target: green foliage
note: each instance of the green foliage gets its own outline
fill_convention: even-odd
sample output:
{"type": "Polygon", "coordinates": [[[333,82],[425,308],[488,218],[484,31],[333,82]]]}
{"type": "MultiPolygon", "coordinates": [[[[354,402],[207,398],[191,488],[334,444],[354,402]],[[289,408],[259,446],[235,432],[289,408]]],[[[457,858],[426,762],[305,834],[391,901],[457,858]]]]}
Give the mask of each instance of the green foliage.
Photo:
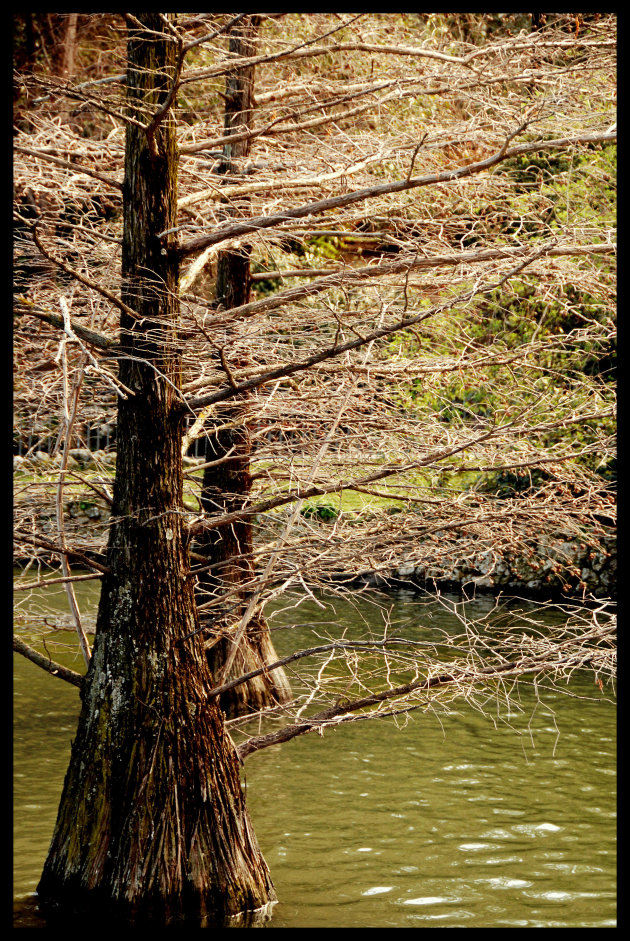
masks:
{"type": "Polygon", "coordinates": [[[523,186],[528,186],[532,184],[538,184],[548,181],[557,175],[566,172],[571,166],[571,156],[565,151],[558,150],[531,154],[521,154],[505,160],[495,172],[509,175],[514,182],[523,186]]]}
{"type": "MultiPolygon", "coordinates": [[[[535,339],[567,336],[587,324],[603,325],[610,312],[603,307],[600,301],[577,285],[569,283],[560,286],[555,296],[544,296],[536,279],[528,278],[512,283],[510,292],[496,291],[478,306],[476,318],[470,326],[470,334],[483,346],[495,346],[498,342],[507,349],[514,349],[535,339]]],[[[602,330],[602,339],[580,342],[573,337],[569,349],[561,348],[539,354],[538,364],[541,369],[555,369],[558,383],[565,385],[571,382],[576,372],[600,378],[607,382],[614,380],[616,342],[607,339],[602,330]]]]}
{"type": "Polygon", "coordinates": [[[521,13],[421,13],[407,15],[416,19],[422,31],[445,40],[475,44],[481,44],[488,40],[497,41],[506,36],[517,35],[521,30],[530,31],[532,23],[531,14],[521,13]]]}
{"type": "MultiPolygon", "coordinates": [[[[264,259],[254,257],[251,262],[251,269],[253,274],[263,273],[271,267],[279,270],[302,267],[323,267],[331,261],[336,262],[340,257],[342,250],[346,250],[338,237],[328,236],[319,236],[306,239],[302,241],[294,238],[284,238],[276,244],[275,248],[282,252],[281,259],[273,256],[269,253],[264,259]]],[[[257,299],[276,293],[279,287],[278,279],[257,279],[253,285],[257,299]]],[[[282,284],[283,288],[289,287],[302,282],[300,278],[284,278],[282,284]]]]}
{"type": "Polygon", "coordinates": [[[550,473],[543,468],[535,467],[531,468],[519,468],[505,469],[497,472],[484,475],[474,488],[477,492],[490,493],[501,499],[505,499],[527,495],[540,490],[547,483],[553,479],[550,473]]]}
{"type": "MultiPolygon", "coordinates": [[[[449,358],[463,341],[480,364],[476,369],[447,372],[430,383],[420,379],[411,380],[400,400],[402,406],[419,414],[431,415],[447,425],[475,427],[508,420],[518,411],[530,407],[535,424],[547,425],[529,443],[540,449],[566,448],[575,452],[574,465],[599,476],[614,487],[616,479],[616,461],[608,457],[604,439],[615,434],[614,417],[555,425],[554,414],[557,405],[559,419],[568,407],[596,412],[613,401],[617,343],[610,334],[614,311],[578,283],[559,283],[551,289],[530,274],[489,295],[474,308],[449,313],[448,323],[434,325],[433,336],[408,338],[407,356],[449,358]],[[521,349],[529,350],[522,361],[518,353],[521,349]],[[588,339],[579,335],[586,326],[588,339]]],[[[543,469],[503,472],[480,480],[458,475],[456,458],[450,486],[467,489],[471,486],[504,498],[538,489],[549,478],[543,469]]]]}
{"type": "Polygon", "coordinates": [[[339,247],[339,238],[332,236],[321,236],[314,238],[308,239],[306,243],[310,252],[316,259],[327,260],[337,260],[340,254],[339,247]]]}
{"type": "Polygon", "coordinates": [[[311,501],[305,503],[300,512],[303,517],[309,519],[316,519],[320,521],[328,522],[335,519],[339,516],[339,506],[329,501],[324,500],[319,502],[311,501]]]}
{"type": "Polygon", "coordinates": [[[466,380],[458,376],[449,379],[445,387],[434,400],[433,406],[438,420],[447,423],[462,419],[466,420],[476,416],[485,418],[492,414],[494,397],[490,388],[484,384],[477,386],[468,385],[466,380]]]}
{"type": "Polygon", "coordinates": [[[592,145],[579,155],[565,149],[540,153],[518,155],[503,162],[494,172],[499,175],[507,175],[514,184],[513,194],[503,209],[503,216],[513,218],[498,228],[506,235],[515,234],[522,240],[532,235],[541,234],[546,228],[549,232],[561,230],[568,224],[593,222],[599,225],[604,221],[614,224],[616,205],[617,150],[615,143],[603,145],[592,145]]]}

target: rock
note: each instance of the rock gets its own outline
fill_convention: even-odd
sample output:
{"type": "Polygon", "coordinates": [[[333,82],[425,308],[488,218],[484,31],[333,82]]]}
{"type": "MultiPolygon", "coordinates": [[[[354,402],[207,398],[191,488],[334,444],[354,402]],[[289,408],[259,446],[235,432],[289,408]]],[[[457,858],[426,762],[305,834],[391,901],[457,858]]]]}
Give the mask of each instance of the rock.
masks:
{"type": "Polygon", "coordinates": [[[405,562],[398,566],[397,572],[400,577],[407,577],[413,575],[415,572],[415,564],[410,562],[405,562]]]}
{"type": "Polygon", "coordinates": [[[572,561],[579,555],[579,545],[574,541],[569,541],[565,542],[552,544],[550,554],[551,555],[563,562],[572,561]]]}
{"type": "Polygon", "coordinates": [[[442,569],[441,569],[436,566],[429,566],[425,571],[425,577],[427,578],[440,579],[445,578],[445,574],[442,569]]]}
{"type": "Polygon", "coordinates": [[[486,575],[476,576],[471,579],[471,582],[478,588],[483,588],[492,589],[494,586],[494,579],[486,575]]]}
{"type": "Polygon", "coordinates": [[[378,572],[370,572],[372,573],[367,573],[362,576],[365,585],[369,587],[387,587],[387,579],[378,572]]]}
{"type": "Polygon", "coordinates": [[[94,460],[91,450],[80,448],[75,448],[68,451],[68,456],[72,458],[82,467],[86,467],[94,464],[94,460]]]}
{"type": "MultiPolygon", "coordinates": [[[[513,550],[502,553],[485,550],[462,558],[453,554],[453,562],[445,566],[428,562],[416,564],[415,570],[410,562],[402,560],[392,567],[392,572],[400,579],[412,579],[419,584],[447,583],[465,590],[467,585],[488,592],[506,591],[511,594],[528,591],[534,594],[559,593],[581,596],[585,587],[595,595],[607,596],[614,591],[616,567],[616,544],[614,536],[604,537],[592,547],[586,536],[581,538],[572,533],[559,532],[553,536],[542,536],[523,547],[521,551],[513,550]]],[[[436,548],[433,558],[440,558],[436,548]]]]}
{"type": "Polygon", "coordinates": [[[594,589],[598,586],[600,582],[600,578],[597,573],[592,570],[587,568],[583,568],[581,572],[581,581],[585,584],[590,588],[594,589]]]}

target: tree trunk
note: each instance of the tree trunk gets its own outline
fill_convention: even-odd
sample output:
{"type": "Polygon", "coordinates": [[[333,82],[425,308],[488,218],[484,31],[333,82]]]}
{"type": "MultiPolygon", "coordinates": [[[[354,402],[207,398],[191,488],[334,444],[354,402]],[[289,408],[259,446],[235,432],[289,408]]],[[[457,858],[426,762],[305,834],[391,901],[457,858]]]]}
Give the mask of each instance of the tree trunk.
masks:
{"type": "MultiPolygon", "coordinates": [[[[127,126],[124,195],[123,300],[138,316],[122,314],[120,380],[136,394],[120,402],[117,428],[118,452],[107,574],[103,581],[94,648],[82,694],[82,709],[52,841],[38,890],[42,909],[50,920],[90,916],[116,924],[223,924],[227,917],[260,908],[275,898],[268,870],[257,844],[244,803],[235,748],[224,728],[222,712],[205,694],[213,683],[200,634],[182,519],[181,426],[175,407],[180,357],[177,336],[178,300],[178,259],[173,246],[156,235],[176,225],[177,149],[173,120],[168,115],[149,133],[135,123],[127,126]]],[[[159,13],[137,14],[144,29],[131,26],[128,44],[128,97],[130,117],[147,124],[166,97],[175,69],[176,44],[155,34],[165,32],[159,13]]]]}
{"type": "Polygon", "coordinates": [[[63,76],[68,79],[73,78],[75,62],[77,43],[77,29],[78,13],[68,14],[68,16],[63,46],[63,58],[61,71],[63,76]]]}
{"type": "MultiPolygon", "coordinates": [[[[209,642],[208,655],[214,675],[228,681],[278,659],[263,615],[254,615],[239,642],[235,658],[228,674],[223,677],[224,667],[233,646],[228,633],[230,625],[237,627],[246,609],[255,573],[252,559],[253,535],[251,519],[204,533],[198,541],[197,550],[206,557],[212,568],[199,574],[198,590],[201,603],[211,594],[224,595],[226,602],[219,611],[213,608],[212,638],[209,642]]],[[[250,461],[251,443],[248,425],[249,397],[246,393],[233,403],[218,410],[217,425],[232,425],[209,434],[206,440],[206,461],[215,465],[205,468],[201,499],[203,509],[208,513],[237,511],[249,502],[251,491],[250,461]],[[219,464],[213,463],[231,453],[235,456],[219,464]]],[[[223,694],[220,704],[228,716],[240,715],[290,701],[292,697],[289,680],[281,667],[270,674],[265,673],[223,694]]],[[[250,297],[250,265],[248,247],[220,252],[218,258],[216,296],[225,310],[247,303],[250,297]]],[[[241,130],[251,125],[254,103],[254,66],[236,69],[226,78],[225,133],[241,130]]],[[[254,56],[256,49],[252,41],[257,29],[258,16],[250,15],[238,24],[230,38],[230,52],[238,56],[254,56]]],[[[247,156],[250,149],[249,139],[224,145],[225,158],[220,172],[230,172],[233,159],[247,156]]]]}

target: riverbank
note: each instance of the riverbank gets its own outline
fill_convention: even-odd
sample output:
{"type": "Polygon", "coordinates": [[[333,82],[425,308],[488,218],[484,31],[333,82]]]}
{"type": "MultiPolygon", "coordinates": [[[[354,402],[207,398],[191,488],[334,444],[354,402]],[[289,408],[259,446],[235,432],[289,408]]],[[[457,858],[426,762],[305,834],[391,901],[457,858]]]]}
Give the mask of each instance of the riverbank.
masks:
{"type": "MultiPolygon", "coordinates": [[[[544,537],[523,547],[523,551],[500,553],[486,550],[458,557],[451,547],[448,556],[456,560],[445,564],[417,564],[411,559],[401,561],[393,571],[366,571],[353,579],[358,583],[377,588],[396,587],[420,588],[431,591],[460,592],[472,597],[478,594],[513,594],[533,598],[617,599],[617,562],[616,535],[612,534],[597,538],[597,548],[593,548],[593,540],[564,538],[560,534],[555,540],[544,537]]],[[[439,559],[439,542],[435,539],[435,557],[439,559]]],[[[427,546],[425,542],[422,555],[426,555],[427,546]]]]}
{"type": "MultiPolygon", "coordinates": [[[[449,533],[447,552],[440,534],[424,536],[410,553],[408,544],[403,548],[407,555],[391,558],[366,571],[330,572],[330,580],[377,588],[400,587],[457,592],[470,596],[481,594],[513,594],[534,598],[615,599],[617,592],[617,561],[616,532],[611,528],[602,526],[599,532],[563,532],[520,540],[517,549],[487,549],[494,542],[486,539],[477,551],[469,538],[449,533]]],[[[104,562],[111,498],[100,479],[98,485],[79,478],[78,482],[68,478],[64,501],[64,527],[67,541],[89,558],[104,562]]],[[[52,498],[45,503],[30,492],[28,486],[15,498],[20,505],[22,517],[26,516],[31,537],[27,542],[29,555],[21,558],[19,553],[13,558],[16,564],[23,565],[37,544],[36,553],[44,563],[56,557],[50,550],[57,537],[56,511],[52,498]]],[[[39,470],[50,465],[46,455],[35,455],[30,465],[20,459],[14,459],[16,482],[39,464],[39,470]]],[[[99,454],[86,451],[70,455],[84,473],[91,465],[98,467],[99,454]]],[[[186,458],[185,463],[191,469],[198,463],[198,459],[186,458]]]]}

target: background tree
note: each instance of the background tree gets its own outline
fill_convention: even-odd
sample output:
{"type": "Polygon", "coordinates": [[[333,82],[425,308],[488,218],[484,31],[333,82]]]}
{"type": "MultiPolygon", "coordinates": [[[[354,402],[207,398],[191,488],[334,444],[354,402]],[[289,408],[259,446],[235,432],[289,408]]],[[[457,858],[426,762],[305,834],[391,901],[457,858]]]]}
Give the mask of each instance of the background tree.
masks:
{"type": "MultiPolygon", "coordinates": [[[[614,131],[614,17],[554,16],[533,33],[518,17],[461,22],[445,15],[265,15],[245,56],[234,46],[247,15],[202,14],[155,21],[155,45],[168,46],[174,58],[149,113],[130,119],[124,108],[120,20],[98,15],[91,26],[109,57],[109,73],[64,83],[40,70],[19,72],[15,138],[17,434],[44,471],[33,477],[29,463],[18,479],[16,537],[18,559],[64,558],[63,584],[72,587],[71,561],[86,562],[105,585],[91,667],[108,650],[109,580],[157,587],[148,609],[163,617],[165,592],[179,598],[163,636],[137,623],[111,664],[132,684],[130,671],[179,637],[190,660],[193,706],[308,658],[314,670],[291,677],[293,700],[282,709],[284,723],[242,738],[239,755],[339,723],[411,710],[459,695],[483,709],[489,695],[507,695],[500,677],[544,673],[552,681],[581,667],[612,674],[614,625],[600,595],[587,617],[571,611],[563,631],[496,632],[490,645],[475,623],[446,645],[414,646],[379,617],[360,638],[347,638],[337,624],[312,647],[230,679],[204,672],[199,660],[207,642],[233,651],[275,598],[296,609],[306,596],[319,602],[412,572],[429,586],[467,577],[474,588],[501,586],[505,571],[543,592],[591,589],[567,546],[582,546],[605,564],[614,521],[614,131]],[[119,287],[130,243],[124,237],[123,127],[139,136],[149,164],[172,115],[178,117],[178,206],[153,224],[149,269],[160,279],[162,311],[149,310],[131,331],[128,317],[150,298],[119,287]],[[256,111],[237,129],[225,122],[225,79],[255,68],[257,76],[256,111]],[[89,492],[93,506],[114,503],[109,556],[72,521],[69,508],[89,492]],[[116,396],[117,489],[112,496],[107,452],[89,456],[82,471],[70,462],[87,442],[89,420],[112,424],[116,396]],[[146,496],[158,491],[153,550],[167,549],[160,581],[126,548],[112,561],[113,546],[143,546],[146,496]],[[186,419],[189,444],[197,433],[215,444],[207,474],[178,464],[186,419]],[[192,572],[206,593],[198,623],[185,559],[193,538],[192,572]],[[231,265],[241,264],[252,297],[224,284],[231,265]],[[59,97],[77,104],[72,125],[56,120],[59,97]],[[118,510],[129,476],[137,489],[124,514],[118,510]],[[208,563],[207,550],[227,534],[235,537],[208,563]],[[163,415],[140,409],[140,399],[169,405],[163,415]],[[126,649],[138,630],[143,654],[126,649]],[[178,302],[174,270],[185,265],[178,302]]],[[[155,687],[173,717],[184,704],[162,673],[155,687]]]]}
{"type": "MultiPolygon", "coordinates": [[[[246,516],[227,525],[199,532],[194,550],[205,559],[205,566],[197,568],[197,584],[201,606],[215,595],[228,594],[229,602],[224,618],[214,609],[210,618],[207,650],[213,674],[225,682],[253,671],[255,676],[224,693],[220,702],[227,715],[238,715],[290,701],[291,693],[284,669],[279,668],[270,674],[259,668],[278,659],[264,617],[258,612],[251,614],[248,609],[255,573],[253,561],[253,532],[251,519],[246,516]],[[226,623],[234,622],[235,616],[248,619],[235,649],[224,633],[226,623]]],[[[239,513],[251,498],[252,483],[250,465],[252,448],[249,415],[249,395],[246,391],[237,402],[218,410],[215,430],[206,436],[205,457],[200,503],[205,515],[239,513]]],[[[249,248],[220,252],[217,259],[216,294],[218,306],[226,310],[249,303],[251,282],[249,248]]],[[[250,129],[254,112],[254,66],[245,66],[226,76],[224,129],[227,136],[250,129]]],[[[254,41],[260,17],[247,15],[231,29],[228,51],[240,59],[255,55],[254,41]]],[[[235,162],[249,155],[250,139],[246,136],[223,146],[224,159],[217,168],[221,174],[231,174],[235,162]]],[[[249,364],[245,361],[240,361],[240,368],[249,364]]]]}

